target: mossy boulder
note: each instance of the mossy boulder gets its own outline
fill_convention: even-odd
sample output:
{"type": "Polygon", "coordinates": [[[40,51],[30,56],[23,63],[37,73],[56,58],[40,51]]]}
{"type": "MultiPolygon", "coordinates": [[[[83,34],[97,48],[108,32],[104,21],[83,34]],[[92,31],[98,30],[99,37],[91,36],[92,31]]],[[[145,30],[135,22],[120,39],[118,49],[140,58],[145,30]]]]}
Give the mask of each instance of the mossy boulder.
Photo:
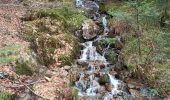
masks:
{"type": "Polygon", "coordinates": [[[105,56],[108,62],[112,64],[116,63],[118,54],[116,53],[115,52],[113,49],[109,49],[105,54],[105,56]]]}
{"type": "Polygon", "coordinates": [[[110,83],[110,79],[108,75],[106,74],[105,74],[99,78],[99,82],[101,85],[105,85],[106,83],[110,83]]]}
{"type": "Polygon", "coordinates": [[[79,49],[78,46],[79,46],[76,38],[73,37],[72,31],[75,29],[80,27],[82,25],[81,24],[86,17],[84,15],[74,8],[70,7],[60,7],[62,8],[44,9],[40,10],[34,15],[38,16],[37,19],[32,20],[25,23],[25,28],[22,36],[31,43],[31,47],[36,54],[39,62],[44,65],[49,65],[60,61],[63,63],[60,65],[66,65],[64,64],[70,65],[73,61],[73,60],[76,56],[79,49]]]}
{"type": "Polygon", "coordinates": [[[100,29],[99,26],[97,26],[93,20],[89,19],[88,19],[84,21],[82,25],[82,29],[83,33],[82,35],[84,39],[89,39],[87,40],[95,38],[97,35],[100,29]]]}
{"type": "Polygon", "coordinates": [[[100,39],[94,43],[96,47],[96,49],[100,54],[104,53],[101,51],[105,51],[106,47],[107,49],[114,48],[115,47],[116,39],[117,38],[103,38],[101,39],[100,39]]]}

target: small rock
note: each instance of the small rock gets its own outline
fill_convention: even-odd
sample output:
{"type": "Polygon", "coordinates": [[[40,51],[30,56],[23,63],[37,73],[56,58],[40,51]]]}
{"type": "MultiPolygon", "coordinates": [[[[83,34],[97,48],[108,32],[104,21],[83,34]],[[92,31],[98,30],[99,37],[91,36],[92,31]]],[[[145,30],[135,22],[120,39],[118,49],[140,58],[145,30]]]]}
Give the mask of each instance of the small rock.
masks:
{"type": "Polygon", "coordinates": [[[67,65],[65,66],[64,67],[65,70],[68,70],[72,67],[67,65]]]}
{"type": "Polygon", "coordinates": [[[45,76],[45,78],[47,81],[51,81],[51,79],[50,78],[45,76]]]}
{"type": "Polygon", "coordinates": [[[114,76],[118,73],[117,72],[113,70],[109,72],[111,73],[110,74],[113,76],[114,76]]]}
{"type": "Polygon", "coordinates": [[[146,100],[143,98],[147,98],[137,90],[133,89],[130,89],[129,91],[135,100],[136,99],[141,100],[146,100]]]}
{"type": "Polygon", "coordinates": [[[97,89],[97,93],[102,93],[106,92],[106,88],[103,86],[102,86],[97,89]]]}
{"type": "Polygon", "coordinates": [[[8,75],[6,73],[2,72],[0,72],[0,79],[3,79],[7,77],[8,75]]]}
{"type": "Polygon", "coordinates": [[[136,87],[132,84],[128,84],[128,86],[130,89],[134,89],[136,87]]]}
{"type": "Polygon", "coordinates": [[[112,84],[108,83],[106,83],[105,86],[107,91],[111,92],[113,87],[112,84]]]}

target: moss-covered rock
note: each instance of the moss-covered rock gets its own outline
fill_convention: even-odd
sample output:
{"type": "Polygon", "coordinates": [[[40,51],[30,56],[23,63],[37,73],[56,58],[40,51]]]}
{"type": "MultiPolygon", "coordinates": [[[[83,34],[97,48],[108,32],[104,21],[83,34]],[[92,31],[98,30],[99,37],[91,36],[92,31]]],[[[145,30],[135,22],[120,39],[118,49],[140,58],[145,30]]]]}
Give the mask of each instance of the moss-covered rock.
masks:
{"type": "Polygon", "coordinates": [[[33,17],[37,19],[35,19],[25,22],[25,27],[22,36],[31,43],[31,48],[34,50],[38,57],[38,60],[41,64],[46,65],[52,64],[58,61],[61,61],[63,66],[64,65],[66,64],[69,65],[73,62],[73,60],[76,56],[79,49],[78,46],[79,46],[76,38],[73,37],[72,31],[75,29],[80,27],[84,19],[86,19],[86,17],[76,9],[73,7],[63,7],[59,8],[47,9],[38,10],[36,14],[33,15],[38,17],[33,17]]]}
{"type": "Polygon", "coordinates": [[[104,51],[107,48],[109,49],[109,48],[114,48],[115,47],[115,43],[116,43],[116,38],[103,38],[97,41],[94,44],[96,45],[96,48],[99,53],[102,54],[103,52],[102,51],[104,51]],[[108,47],[110,47],[108,48],[108,47]]]}
{"type": "Polygon", "coordinates": [[[101,85],[105,85],[106,83],[110,83],[110,80],[108,75],[106,74],[104,74],[104,75],[100,77],[99,82],[101,85]]]}
{"type": "Polygon", "coordinates": [[[113,64],[116,63],[118,54],[114,52],[116,51],[113,50],[111,49],[107,51],[105,55],[106,58],[108,62],[113,64]]]}

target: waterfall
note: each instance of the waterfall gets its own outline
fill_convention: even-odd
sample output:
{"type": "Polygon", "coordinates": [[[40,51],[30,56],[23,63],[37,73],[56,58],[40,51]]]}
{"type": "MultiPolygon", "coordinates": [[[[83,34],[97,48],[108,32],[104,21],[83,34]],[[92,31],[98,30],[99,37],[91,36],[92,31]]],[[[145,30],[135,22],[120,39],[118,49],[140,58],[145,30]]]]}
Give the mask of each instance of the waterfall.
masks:
{"type": "Polygon", "coordinates": [[[120,92],[118,89],[118,85],[120,84],[118,80],[113,77],[112,75],[108,74],[110,81],[113,86],[112,93],[114,95],[120,92]]]}
{"type": "Polygon", "coordinates": [[[108,22],[107,21],[106,16],[105,14],[102,18],[102,24],[104,28],[104,33],[107,33],[109,30],[107,26],[108,22]]]}
{"type": "Polygon", "coordinates": [[[99,60],[105,62],[106,62],[106,59],[98,53],[97,54],[96,48],[97,47],[93,46],[93,41],[89,41],[84,43],[81,45],[85,46],[84,50],[82,50],[82,54],[79,60],[80,61],[92,61],[99,60]]]}

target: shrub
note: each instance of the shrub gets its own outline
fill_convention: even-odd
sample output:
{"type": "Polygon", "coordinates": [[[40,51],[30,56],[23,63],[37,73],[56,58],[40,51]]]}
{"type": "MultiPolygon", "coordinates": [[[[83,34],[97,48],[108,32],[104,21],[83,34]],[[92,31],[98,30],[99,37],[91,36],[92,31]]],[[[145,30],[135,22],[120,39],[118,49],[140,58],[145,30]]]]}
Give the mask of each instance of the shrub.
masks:
{"type": "Polygon", "coordinates": [[[33,69],[31,69],[36,67],[28,62],[23,62],[21,63],[17,62],[16,65],[16,73],[19,75],[26,75],[31,76],[33,73],[33,69]]]}

